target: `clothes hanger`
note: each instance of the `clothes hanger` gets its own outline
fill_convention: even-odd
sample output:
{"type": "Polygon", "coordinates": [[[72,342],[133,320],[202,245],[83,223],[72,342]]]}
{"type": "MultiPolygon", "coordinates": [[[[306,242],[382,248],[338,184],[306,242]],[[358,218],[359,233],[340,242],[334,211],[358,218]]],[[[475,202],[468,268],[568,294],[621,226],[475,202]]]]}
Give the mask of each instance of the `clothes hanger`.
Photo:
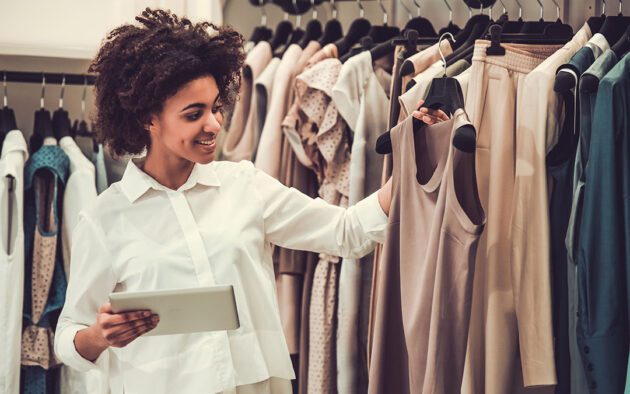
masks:
{"type": "Polygon", "coordinates": [[[292,33],[288,44],[283,51],[286,51],[291,44],[298,44],[304,35],[305,35],[305,31],[301,28],[302,13],[298,5],[297,0],[292,0],[290,8],[285,10],[285,12],[292,13],[296,16],[296,20],[295,27],[292,33]]]}
{"type": "Polygon", "coordinates": [[[357,4],[359,8],[359,18],[355,19],[351,24],[346,35],[334,42],[338,50],[338,54],[340,57],[348,53],[351,47],[358,43],[361,38],[367,35],[371,28],[371,24],[368,20],[364,18],[364,10],[360,0],[357,0],[357,4]]]}
{"type": "MultiPolygon", "coordinates": [[[[463,29],[455,36],[455,40],[452,44],[453,54],[457,53],[458,50],[474,45],[474,41],[482,36],[490,23],[490,18],[482,12],[480,14],[472,15],[469,5],[469,11],[470,17],[463,29]]],[[[483,3],[479,0],[478,4],[483,7],[483,3]]]]}
{"type": "Polygon", "coordinates": [[[314,41],[319,40],[323,33],[322,25],[321,23],[317,18],[318,16],[317,7],[315,3],[315,0],[311,0],[312,18],[307,24],[304,36],[299,43],[300,47],[303,49],[307,46],[310,41],[314,41]]]}
{"type": "Polygon", "coordinates": [[[605,0],[602,0],[602,15],[600,16],[592,15],[586,22],[590,29],[593,34],[597,33],[600,31],[604,21],[606,17],[605,12],[605,0]]]}
{"type": "MultiPolygon", "coordinates": [[[[612,45],[611,48],[618,58],[623,51],[623,44],[624,46],[623,37],[627,34],[629,27],[625,28],[625,32],[618,33],[617,29],[621,30],[619,19],[608,19],[610,18],[615,18],[611,16],[606,17],[606,1],[602,0],[602,13],[601,17],[593,17],[589,18],[589,22],[592,19],[602,21],[598,32],[606,37],[607,41],[612,45]],[[614,38],[613,37],[619,34],[619,38],[613,42],[607,40],[614,38]]],[[[580,91],[587,93],[590,93],[596,91],[599,85],[599,79],[594,76],[589,74],[584,74],[580,80],[580,91]]],[[[622,4],[620,0],[620,11],[617,17],[622,16],[622,4]]]]}
{"type": "Polygon", "coordinates": [[[373,25],[368,33],[368,35],[372,38],[373,42],[377,44],[385,42],[393,38],[400,36],[400,29],[395,26],[388,26],[388,13],[381,0],[377,0],[378,4],[383,12],[383,25],[373,25]]]}
{"type": "Polygon", "coordinates": [[[447,25],[438,32],[438,35],[441,36],[445,33],[450,33],[453,35],[455,35],[461,31],[461,28],[453,23],[453,13],[452,8],[448,2],[447,0],[444,0],[444,2],[449,11],[449,21],[447,25]]]}
{"type": "Polygon", "coordinates": [[[626,30],[626,31],[618,41],[612,47],[612,49],[617,55],[620,59],[626,55],[630,50],[630,24],[626,30]]]}
{"type": "Polygon", "coordinates": [[[6,78],[6,72],[4,72],[3,79],[3,107],[0,111],[0,147],[1,147],[5,136],[9,132],[17,129],[17,124],[15,114],[13,110],[8,105],[8,98],[6,78]]]}
{"type": "MultiPolygon", "coordinates": [[[[627,28],[630,23],[630,17],[624,16],[622,12],[622,1],[620,0],[619,5],[619,11],[618,15],[614,16],[607,16],[606,15],[600,30],[599,33],[603,35],[610,44],[613,45],[618,42],[625,32],[627,28]]],[[[605,12],[605,7],[606,3],[605,0],[602,0],[603,8],[603,12],[605,12]]]]}
{"type": "Polygon", "coordinates": [[[282,46],[287,44],[293,32],[293,24],[289,21],[288,17],[288,13],[285,10],[283,20],[279,22],[275,29],[274,33],[270,41],[270,45],[275,57],[280,56],[275,51],[282,46]]]}
{"type": "Polygon", "coordinates": [[[30,139],[30,148],[31,152],[36,152],[42,145],[45,138],[54,137],[50,112],[46,110],[44,105],[45,91],[45,74],[42,72],[42,94],[40,100],[40,109],[35,112],[34,121],[33,133],[30,139]]]}
{"type": "MultiPolygon", "coordinates": [[[[403,29],[403,36],[405,31],[412,30],[417,31],[420,37],[437,38],[438,36],[431,22],[426,18],[421,16],[421,7],[418,0],[413,0],[415,6],[417,11],[417,16],[409,19],[403,29]]],[[[411,16],[410,10],[403,0],[399,0],[410,16],[411,16]]]]}
{"type": "Polygon", "coordinates": [[[323,34],[319,41],[319,43],[322,47],[333,42],[340,39],[343,35],[343,29],[341,24],[337,18],[337,8],[334,0],[330,0],[332,11],[332,19],[328,20],[324,28],[323,34]]]}
{"type": "MultiPolygon", "coordinates": [[[[554,83],[554,91],[561,93],[567,92],[572,89],[576,87],[578,82],[574,76],[575,75],[565,72],[558,72],[556,76],[554,83]]],[[[560,22],[560,9],[558,4],[553,0],[557,8],[558,20],[560,22]]]]}
{"type": "MultiPolygon", "coordinates": [[[[441,109],[451,116],[456,110],[464,108],[465,103],[461,87],[458,81],[454,78],[446,77],[446,60],[440,48],[439,52],[444,66],[444,73],[442,77],[437,77],[433,79],[425,100],[422,106],[432,109],[441,109]]],[[[453,146],[462,151],[469,153],[474,152],[476,145],[476,131],[472,125],[465,125],[458,128],[455,132],[453,139],[453,146]]],[[[392,153],[391,136],[391,131],[387,131],[378,138],[376,144],[376,152],[382,154],[392,153]]],[[[420,120],[413,118],[413,133],[417,132],[426,124],[420,120]]],[[[456,39],[448,32],[442,35],[438,41],[439,43],[449,34],[452,40],[456,39]]]]}
{"type": "Polygon", "coordinates": [[[71,123],[68,112],[63,109],[63,100],[65,88],[65,83],[66,79],[64,74],[62,78],[61,92],[59,102],[59,106],[57,110],[53,113],[52,122],[53,132],[55,137],[58,141],[67,136],[71,136],[71,123]]]}
{"type": "MultiPolygon", "coordinates": [[[[258,0],[258,6],[261,12],[261,20],[260,25],[256,27],[250,36],[249,41],[256,43],[262,41],[269,41],[273,34],[272,30],[267,26],[267,16],[265,6],[265,0],[258,0]]],[[[250,3],[254,1],[256,0],[250,0],[250,3]]]]}
{"type": "MultiPolygon", "coordinates": [[[[456,41],[452,44],[453,52],[446,59],[446,64],[448,66],[461,59],[469,57],[474,50],[474,44],[476,40],[484,37],[487,33],[489,27],[492,23],[491,18],[487,15],[484,14],[485,5],[482,0],[478,0],[478,4],[480,8],[480,14],[471,17],[469,21],[475,20],[468,35],[464,35],[469,24],[469,22],[460,33],[454,37],[456,41]]],[[[498,23],[503,23],[503,17],[500,18],[498,23]]]]}

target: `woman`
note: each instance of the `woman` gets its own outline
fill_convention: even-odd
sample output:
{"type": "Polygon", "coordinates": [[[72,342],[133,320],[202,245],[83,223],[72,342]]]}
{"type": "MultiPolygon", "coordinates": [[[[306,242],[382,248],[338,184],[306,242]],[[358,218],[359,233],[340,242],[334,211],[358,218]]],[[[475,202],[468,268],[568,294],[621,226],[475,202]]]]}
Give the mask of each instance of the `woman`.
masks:
{"type": "Polygon", "coordinates": [[[142,159],[130,161],[121,181],[110,186],[89,210],[83,212],[73,238],[70,279],[65,305],[56,330],[55,351],[63,363],[82,371],[107,368],[112,393],[217,393],[222,392],[291,393],[290,379],[295,377],[282,331],[276,299],[271,254],[273,245],[357,258],[370,252],[377,241],[382,243],[390,204],[391,184],[347,210],[308,197],[279,183],[249,163],[214,162],[216,137],[223,123],[222,106],[232,104],[238,90],[243,59],[241,36],[229,28],[218,28],[207,23],[194,24],[162,10],[146,10],[137,19],[142,26],[125,25],[111,31],[89,69],[97,74],[96,87],[97,127],[101,138],[116,155],[147,153],[142,159]],[[242,327],[233,331],[149,337],[141,336],[157,326],[160,318],[147,310],[115,314],[107,302],[110,292],[183,288],[233,284],[242,327]]]}

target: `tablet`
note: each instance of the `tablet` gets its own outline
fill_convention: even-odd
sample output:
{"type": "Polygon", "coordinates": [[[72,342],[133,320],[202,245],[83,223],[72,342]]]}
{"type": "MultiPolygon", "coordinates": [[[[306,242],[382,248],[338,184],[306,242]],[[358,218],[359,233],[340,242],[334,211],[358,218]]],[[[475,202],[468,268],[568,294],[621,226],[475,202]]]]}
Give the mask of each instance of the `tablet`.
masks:
{"type": "Polygon", "coordinates": [[[113,313],[147,309],[160,316],[160,320],[156,328],[143,335],[152,336],[226,330],[233,330],[239,328],[239,322],[233,287],[229,286],[219,286],[164,290],[133,292],[125,292],[111,293],[109,297],[113,313]]]}

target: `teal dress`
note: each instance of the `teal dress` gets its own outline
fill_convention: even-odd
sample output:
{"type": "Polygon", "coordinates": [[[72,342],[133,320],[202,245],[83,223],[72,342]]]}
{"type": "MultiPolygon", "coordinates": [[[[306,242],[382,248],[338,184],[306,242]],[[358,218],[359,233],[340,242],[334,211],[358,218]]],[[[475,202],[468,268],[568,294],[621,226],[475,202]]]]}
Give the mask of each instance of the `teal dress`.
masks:
{"type": "Polygon", "coordinates": [[[628,362],[629,336],[629,297],[628,286],[630,270],[630,159],[630,67],[630,55],[625,55],[600,82],[593,115],[592,130],[586,170],[583,207],[577,250],[578,313],[577,334],[580,353],[591,392],[612,393],[622,393],[625,387],[628,362]]]}
{"type": "Polygon", "coordinates": [[[58,392],[59,378],[59,364],[54,355],[54,332],[59,314],[64,304],[67,285],[61,249],[60,221],[64,187],[69,171],[69,158],[58,146],[43,145],[25,164],[24,205],[25,267],[22,347],[22,369],[21,378],[22,394],[45,394],[58,392]]]}

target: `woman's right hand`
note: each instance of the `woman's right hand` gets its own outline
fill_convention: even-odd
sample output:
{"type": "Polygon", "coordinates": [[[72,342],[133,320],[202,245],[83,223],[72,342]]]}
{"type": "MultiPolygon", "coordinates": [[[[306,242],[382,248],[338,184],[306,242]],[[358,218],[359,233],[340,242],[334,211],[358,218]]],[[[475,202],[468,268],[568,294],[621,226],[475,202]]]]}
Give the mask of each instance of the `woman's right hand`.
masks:
{"type": "Polygon", "coordinates": [[[116,347],[121,348],[126,346],[137,338],[150,331],[156,327],[159,322],[159,316],[153,313],[149,310],[141,310],[118,313],[112,313],[111,303],[105,303],[99,309],[97,316],[96,322],[93,327],[96,334],[103,345],[107,347],[116,347]]]}

